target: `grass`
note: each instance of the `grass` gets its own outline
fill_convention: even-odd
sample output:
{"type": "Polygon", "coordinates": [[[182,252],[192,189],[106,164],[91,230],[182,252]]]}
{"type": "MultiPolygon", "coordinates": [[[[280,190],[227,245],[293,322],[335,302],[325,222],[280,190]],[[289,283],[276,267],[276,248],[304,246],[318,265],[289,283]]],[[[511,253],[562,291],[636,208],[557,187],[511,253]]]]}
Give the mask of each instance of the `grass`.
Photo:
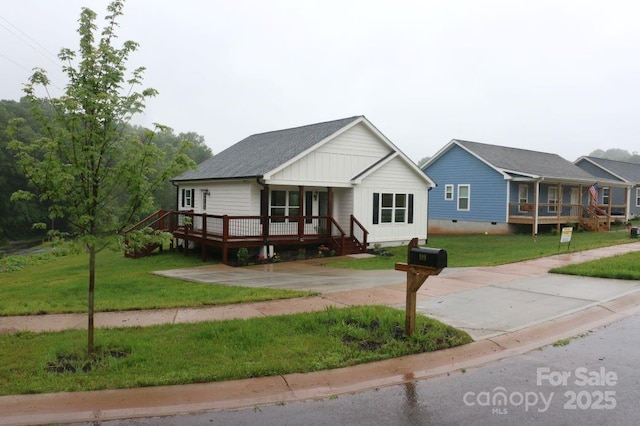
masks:
{"type": "MultiPolygon", "coordinates": [[[[296,291],[252,288],[196,283],[154,275],[149,272],[157,270],[199,266],[203,265],[198,256],[187,256],[167,252],[140,259],[125,259],[121,253],[106,250],[99,253],[97,263],[95,300],[97,311],[112,311],[219,305],[307,296],[312,293],[296,291]]],[[[36,314],[69,313],[83,313],[87,311],[88,277],[88,254],[71,254],[67,256],[43,260],[43,256],[39,255],[21,270],[0,273],[0,316],[36,314]]]]}
{"type": "Polygon", "coordinates": [[[370,306],[338,309],[332,308],[320,312],[252,319],[120,329],[96,329],[96,343],[109,353],[88,371],[82,371],[86,331],[70,331],[38,334],[26,332],[0,335],[0,395],[124,388],[208,382],[322,370],[452,347],[472,342],[466,333],[420,315],[416,318],[416,333],[410,338],[403,336],[404,312],[386,307],[370,306]],[[57,368],[67,372],[51,372],[57,368]]]}
{"type": "MultiPolygon", "coordinates": [[[[560,236],[548,234],[534,237],[527,235],[487,235],[483,234],[467,235],[434,235],[429,237],[428,246],[442,248],[447,250],[449,267],[492,266],[548,256],[570,251],[572,252],[637,241],[629,238],[626,232],[574,232],[570,247],[566,244],[559,245],[560,236]]],[[[385,249],[394,256],[377,256],[373,258],[329,260],[325,265],[331,267],[368,270],[381,269],[393,269],[396,262],[406,262],[407,256],[406,247],[393,247],[385,249]]]]}
{"type": "Polygon", "coordinates": [[[631,253],[605,258],[578,264],[569,265],[564,267],[553,269],[549,272],[562,274],[614,279],[635,280],[640,280],[640,252],[633,252],[631,253]]]}

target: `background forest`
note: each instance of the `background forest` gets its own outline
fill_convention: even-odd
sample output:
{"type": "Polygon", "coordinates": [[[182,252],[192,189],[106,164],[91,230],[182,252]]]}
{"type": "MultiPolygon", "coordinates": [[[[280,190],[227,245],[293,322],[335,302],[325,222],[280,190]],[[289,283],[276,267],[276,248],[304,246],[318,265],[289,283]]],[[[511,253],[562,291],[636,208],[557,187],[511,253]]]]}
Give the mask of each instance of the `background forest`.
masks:
{"type": "MultiPolygon", "coordinates": [[[[26,140],[38,140],[43,136],[42,131],[31,115],[31,106],[28,99],[24,98],[19,101],[7,100],[0,100],[0,245],[9,241],[40,238],[45,236],[47,230],[36,230],[31,227],[35,222],[47,223],[49,228],[53,227],[59,230],[65,230],[66,226],[65,222],[58,219],[53,225],[48,218],[47,206],[42,204],[36,199],[29,201],[11,201],[11,195],[18,190],[34,189],[28,187],[27,179],[19,168],[16,161],[15,152],[7,149],[7,145],[11,138],[7,131],[10,121],[17,118],[24,120],[18,137],[26,140]]],[[[191,132],[175,134],[172,130],[166,130],[155,134],[152,140],[166,155],[167,162],[179,148],[182,141],[189,140],[193,145],[187,152],[188,156],[197,164],[211,157],[212,153],[201,135],[191,132]]],[[[168,181],[154,193],[155,209],[173,209],[176,205],[176,188],[168,181]]],[[[127,129],[141,139],[148,137],[150,130],[139,126],[129,125],[127,129]]],[[[153,212],[143,212],[147,214],[153,212]]]]}

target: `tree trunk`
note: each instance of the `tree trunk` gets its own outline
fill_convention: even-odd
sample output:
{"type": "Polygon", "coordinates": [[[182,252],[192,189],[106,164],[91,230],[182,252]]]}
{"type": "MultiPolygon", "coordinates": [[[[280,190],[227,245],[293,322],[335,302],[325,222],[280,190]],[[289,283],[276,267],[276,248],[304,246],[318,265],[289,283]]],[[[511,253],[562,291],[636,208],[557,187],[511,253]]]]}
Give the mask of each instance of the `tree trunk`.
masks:
{"type": "Polygon", "coordinates": [[[88,305],[88,340],[87,353],[90,360],[94,358],[95,353],[94,340],[94,301],[95,279],[95,271],[96,249],[94,244],[89,244],[89,282],[88,305]]]}

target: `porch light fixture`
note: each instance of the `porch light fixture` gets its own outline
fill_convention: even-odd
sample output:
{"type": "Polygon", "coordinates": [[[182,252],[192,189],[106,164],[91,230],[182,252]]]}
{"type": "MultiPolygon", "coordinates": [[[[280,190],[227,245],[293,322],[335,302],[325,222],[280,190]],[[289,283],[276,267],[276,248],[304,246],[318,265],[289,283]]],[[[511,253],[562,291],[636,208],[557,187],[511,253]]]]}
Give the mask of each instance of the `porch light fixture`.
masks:
{"type": "Polygon", "coordinates": [[[318,198],[318,191],[314,191],[313,196],[314,200],[317,200],[318,198]]]}

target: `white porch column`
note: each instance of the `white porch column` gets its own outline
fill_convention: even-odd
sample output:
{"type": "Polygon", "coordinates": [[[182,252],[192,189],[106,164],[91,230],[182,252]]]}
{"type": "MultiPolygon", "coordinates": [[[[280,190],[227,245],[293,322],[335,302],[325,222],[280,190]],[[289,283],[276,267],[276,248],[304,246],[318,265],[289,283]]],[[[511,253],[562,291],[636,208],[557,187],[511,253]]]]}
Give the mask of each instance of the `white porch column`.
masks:
{"type": "Polygon", "coordinates": [[[540,187],[540,181],[536,179],[534,187],[534,217],[533,234],[535,237],[538,233],[539,219],[539,209],[540,187]]]}

